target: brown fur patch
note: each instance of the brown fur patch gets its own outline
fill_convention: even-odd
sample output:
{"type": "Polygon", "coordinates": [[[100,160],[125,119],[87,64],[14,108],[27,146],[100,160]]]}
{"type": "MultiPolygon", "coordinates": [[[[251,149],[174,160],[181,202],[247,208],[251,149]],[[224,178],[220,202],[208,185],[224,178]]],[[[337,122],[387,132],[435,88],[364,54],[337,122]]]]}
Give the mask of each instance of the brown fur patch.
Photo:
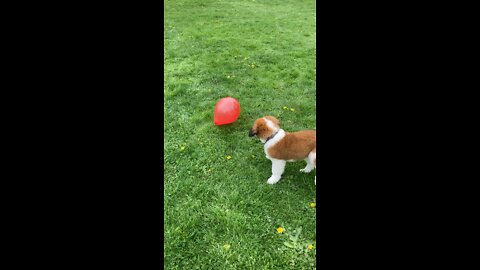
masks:
{"type": "Polygon", "coordinates": [[[274,158],[284,160],[301,160],[307,158],[310,152],[315,149],[316,150],[316,130],[303,130],[305,131],[291,132],[292,133],[286,132],[285,137],[278,142],[272,147],[267,150],[269,155],[274,158]]]}

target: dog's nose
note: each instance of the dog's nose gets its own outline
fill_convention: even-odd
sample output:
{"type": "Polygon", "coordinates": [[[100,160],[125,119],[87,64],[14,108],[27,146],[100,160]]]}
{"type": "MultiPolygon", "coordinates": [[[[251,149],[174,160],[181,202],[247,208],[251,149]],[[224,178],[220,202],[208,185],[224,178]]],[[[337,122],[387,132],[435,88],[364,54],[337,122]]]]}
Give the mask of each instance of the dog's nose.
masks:
{"type": "Polygon", "coordinates": [[[251,128],[249,131],[249,137],[251,137],[255,135],[255,134],[251,128]]]}

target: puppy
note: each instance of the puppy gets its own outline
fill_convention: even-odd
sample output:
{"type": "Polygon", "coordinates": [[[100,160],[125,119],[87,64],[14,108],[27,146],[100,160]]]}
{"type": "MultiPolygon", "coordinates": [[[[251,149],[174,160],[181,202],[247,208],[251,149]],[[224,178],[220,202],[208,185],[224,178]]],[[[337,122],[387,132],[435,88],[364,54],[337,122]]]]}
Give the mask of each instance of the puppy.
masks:
{"type": "MultiPolygon", "coordinates": [[[[272,175],[267,181],[268,184],[276,184],[281,178],[287,161],[290,162],[301,160],[306,160],[307,166],[299,171],[309,174],[316,166],[316,130],[307,130],[289,133],[280,128],[279,124],[279,120],[272,116],[266,116],[256,120],[249,132],[249,137],[257,136],[264,145],[264,150],[266,154],[266,157],[272,161],[272,175]]],[[[315,186],[316,184],[316,175],[315,177],[315,186]]]]}

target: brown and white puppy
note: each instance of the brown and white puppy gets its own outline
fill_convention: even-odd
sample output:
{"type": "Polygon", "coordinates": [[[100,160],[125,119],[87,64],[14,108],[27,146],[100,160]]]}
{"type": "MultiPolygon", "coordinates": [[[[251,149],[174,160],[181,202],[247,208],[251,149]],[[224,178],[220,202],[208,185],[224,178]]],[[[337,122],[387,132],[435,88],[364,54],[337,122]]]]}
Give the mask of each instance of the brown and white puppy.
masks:
{"type": "MultiPolygon", "coordinates": [[[[266,154],[266,157],[272,161],[272,175],[267,181],[268,184],[276,184],[281,178],[287,161],[290,162],[304,160],[308,163],[305,168],[300,170],[301,172],[310,173],[316,166],[316,130],[307,130],[295,132],[285,132],[279,125],[279,120],[272,116],[264,116],[264,117],[257,119],[249,131],[249,136],[257,136],[264,145],[264,150],[266,154]]],[[[316,175],[315,177],[315,185],[316,183],[316,175]]]]}

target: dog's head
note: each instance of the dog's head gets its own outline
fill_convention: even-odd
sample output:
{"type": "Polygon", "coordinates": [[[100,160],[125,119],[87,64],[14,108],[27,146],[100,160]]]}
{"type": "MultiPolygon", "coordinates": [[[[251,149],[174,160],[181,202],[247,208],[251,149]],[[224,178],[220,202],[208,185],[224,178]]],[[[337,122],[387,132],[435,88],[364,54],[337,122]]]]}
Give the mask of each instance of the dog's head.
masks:
{"type": "Polygon", "coordinates": [[[265,116],[257,119],[254,123],[252,127],[249,131],[249,136],[256,136],[263,142],[264,142],[271,136],[280,129],[279,122],[280,124],[279,120],[272,116],[265,116]]]}

